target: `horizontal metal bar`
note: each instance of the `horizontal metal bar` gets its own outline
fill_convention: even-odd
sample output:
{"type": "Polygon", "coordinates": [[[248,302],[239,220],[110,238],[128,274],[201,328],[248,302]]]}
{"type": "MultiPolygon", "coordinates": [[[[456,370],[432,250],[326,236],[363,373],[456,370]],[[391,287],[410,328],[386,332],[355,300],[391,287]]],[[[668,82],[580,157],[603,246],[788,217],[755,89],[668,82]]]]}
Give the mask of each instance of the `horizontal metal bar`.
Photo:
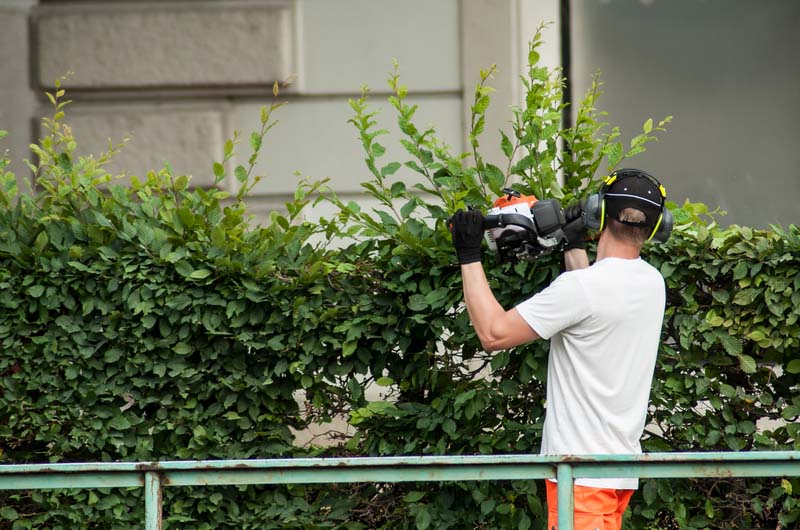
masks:
{"type": "Polygon", "coordinates": [[[528,480],[555,477],[555,467],[544,464],[494,465],[433,465],[415,466],[406,464],[393,466],[318,468],[283,469],[191,470],[163,472],[165,486],[229,485],[252,484],[305,484],[322,483],[397,482],[511,480],[528,480]]]}
{"type": "Polygon", "coordinates": [[[762,451],[758,452],[657,453],[610,455],[568,455],[564,456],[514,455],[407,456],[393,457],[315,458],[184,461],[75,463],[0,465],[0,475],[22,473],[66,473],[193,470],[226,470],[251,469],[349,467],[390,467],[408,465],[416,466],[505,465],[540,464],[555,466],[561,463],[579,464],[606,463],[635,464],[682,462],[688,463],[779,462],[800,461],[800,451],[762,451]]]}
{"type": "Polygon", "coordinates": [[[598,463],[574,465],[574,477],[579,478],[630,478],[635,477],[642,478],[741,477],[794,476],[800,476],[800,461],[728,462],[669,462],[610,463],[606,464],[598,463]]]}
{"type": "Polygon", "coordinates": [[[0,474],[0,490],[49,489],[69,489],[135,487],[142,487],[144,483],[143,473],[134,472],[120,473],[102,473],[98,472],[74,473],[66,473],[53,472],[49,473],[15,474],[0,474]]]}
{"type": "Polygon", "coordinates": [[[43,489],[64,488],[143,487],[145,473],[157,473],[163,478],[163,486],[258,484],[440,481],[501,480],[525,480],[554,477],[557,466],[567,464],[573,469],[574,478],[630,478],[800,476],[800,452],[776,452],[702,453],[657,453],[638,455],[541,456],[537,455],[485,455],[285,459],[88,463],[28,464],[0,465],[0,489],[43,489]]]}

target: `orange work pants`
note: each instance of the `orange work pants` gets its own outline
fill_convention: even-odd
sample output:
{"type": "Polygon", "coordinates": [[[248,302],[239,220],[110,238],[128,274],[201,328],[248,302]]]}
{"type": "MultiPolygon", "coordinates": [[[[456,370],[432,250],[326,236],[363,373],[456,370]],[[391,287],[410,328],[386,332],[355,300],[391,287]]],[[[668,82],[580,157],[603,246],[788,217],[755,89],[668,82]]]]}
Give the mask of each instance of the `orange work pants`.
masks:
{"type": "MultiPolygon", "coordinates": [[[[628,490],[606,489],[574,485],[574,530],[621,530],[622,516],[628,505],[634,490],[628,490]]],[[[546,479],[546,488],[548,511],[548,521],[547,530],[558,530],[557,484],[546,479]]]]}

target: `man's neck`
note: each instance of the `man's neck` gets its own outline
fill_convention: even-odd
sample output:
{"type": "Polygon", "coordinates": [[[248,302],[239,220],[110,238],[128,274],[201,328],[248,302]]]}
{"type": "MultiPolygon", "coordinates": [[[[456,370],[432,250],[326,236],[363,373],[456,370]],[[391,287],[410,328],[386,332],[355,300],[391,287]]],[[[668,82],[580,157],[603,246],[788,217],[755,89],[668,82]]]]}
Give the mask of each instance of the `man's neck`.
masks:
{"type": "Polygon", "coordinates": [[[641,247],[637,245],[615,239],[611,234],[604,231],[601,236],[598,242],[596,261],[599,261],[605,258],[612,257],[623,259],[638,259],[640,256],[640,251],[641,247]]]}

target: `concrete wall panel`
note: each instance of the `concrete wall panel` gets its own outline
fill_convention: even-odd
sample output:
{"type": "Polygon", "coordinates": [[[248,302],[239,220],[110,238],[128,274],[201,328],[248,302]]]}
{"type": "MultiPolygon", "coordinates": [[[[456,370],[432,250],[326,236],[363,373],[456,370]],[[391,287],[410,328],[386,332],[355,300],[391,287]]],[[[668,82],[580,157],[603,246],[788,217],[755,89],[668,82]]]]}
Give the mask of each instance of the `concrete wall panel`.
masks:
{"type": "Polygon", "coordinates": [[[84,155],[101,153],[108,149],[109,143],[118,144],[126,137],[131,138],[119,154],[114,157],[108,167],[112,174],[123,173],[144,177],[149,170],[159,171],[166,161],[171,165],[176,175],[187,174],[193,177],[192,182],[193,186],[207,186],[214,182],[212,163],[222,159],[225,136],[224,119],[225,113],[222,105],[210,104],[179,104],[157,105],[148,104],[106,105],[78,105],[67,107],[67,122],[78,140],[79,152],[84,155]]]}
{"type": "Polygon", "coordinates": [[[505,157],[501,149],[497,131],[501,130],[512,136],[510,106],[522,106],[524,95],[520,78],[527,70],[528,42],[533,39],[536,29],[543,23],[550,24],[544,32],[545,40],[540,51],[542,64],[552,67],[560,66],[559,0],[463,0],[461,29],[462,51],[461,59],[463,72],[465,135],[468,134],[469,121],[475,88],[480,81],[480,72],[496,64],[496,73],[486,84],[496,89],[491,95],[491,104],[486,113],[486,131],[481,139],[482,153],[486,161],[505,167],[505,157]]]}
{"type": "Polygon", "coordinates": [[[0,153],[9,152],[12,163],[11,169],[20,177],[28,172],[22,161],[30,156],[28,150],[32,135],[31,125],[36,103],[34,93],[29,87],[29,75],[28,17],[32,2],[25,0],[8,1],[8,3],[0,2],[0,128],[10,134],[0,142],[0,153]]]}
{"type": "Polygon", "coordinates": [[[361,86],[366,84],[374,91],[385,91],[387,75],[392,69],[392,58],[398,59],[403,83],[417,91],[438,91],[459,90],[461,86],[459,38],[459,0],[405,0],[401,2],[390,0],[301,0],[299,12],[302,72],[300,81],[303,92],[316,94],[359,93],[361,86]]]}
{"type": "MultiPolygon", "coordinates": [[[[314,179],[331,178],[330,185],[338,192],[361,192],[359,184],[369,178],[359,137],[355,127],[346,121],[354,114],[345,98],[297,98],[275,112],[275,117],[280,121],[268,134],[257,169],[258,173],[266,177],[253,192],[259,194],[293,194],[299,179],[295,172],[314,179]]],[[[441,137],[453,148],[453,153],[462,153],[461,100],[459,96],[418,96],[413,100],[420,105],[415,118],[418,128],[434,124],[441,137]]],[[[402,162],[409,159],[400,145],[394,110],[383,98],[376,96],[371,103],[373,110],[380,110],[377,119],[381,127],[390,130],[392,134],[379,137],[378,141],[387,148],[383,164],[396,160],[402,162]]],[[[235,126],[245,136],[258,129],[261,103],[243,101],[238,103],[232,119],[235,126]]],[[[250,154],[246,145],[240,145],[239,160],[246,161],[250,154]]],[[[408,182],[418,182],[417,178],[407,173],[408,182]]]]}
{"type": "Polygon", "coordinates": [[[40,8],[35,18],[35,40],[38,54],[37,81],[41,86],[51,86],[54,80],[70,71],[75,72],[68,86],[75,88],[103,89],[110,88],[256,85],[287,78],[292,70],[291,8],[289,3],[194,2],[190,4],[170,2],[156,3],[115,2],[103,5],[59,4],[40,8]]]}

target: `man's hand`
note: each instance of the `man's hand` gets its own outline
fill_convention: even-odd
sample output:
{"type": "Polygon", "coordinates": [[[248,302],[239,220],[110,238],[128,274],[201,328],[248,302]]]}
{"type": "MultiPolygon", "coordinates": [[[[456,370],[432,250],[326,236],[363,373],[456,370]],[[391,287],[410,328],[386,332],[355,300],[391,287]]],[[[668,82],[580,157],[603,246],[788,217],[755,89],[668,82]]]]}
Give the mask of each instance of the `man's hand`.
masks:
{"type": "Polygon", "coordinates": [[[452,233],[453,244],[460,264],[467,264],[481,261],[481,245],[483,237],[483,216],[481,212],[477,210],[458,210],[449,221],[449,227],[452,233]]]}
{"type": "Polygon", "coordinates": [[[585,249],[586,243],[586,237],[587,227],[584,225],[582,217],[582,202],[578,202],[564,209],[564,216],[567,223],[562,229],[567,238],[568,242],[563,250],[581,249],[585,249]]]}

